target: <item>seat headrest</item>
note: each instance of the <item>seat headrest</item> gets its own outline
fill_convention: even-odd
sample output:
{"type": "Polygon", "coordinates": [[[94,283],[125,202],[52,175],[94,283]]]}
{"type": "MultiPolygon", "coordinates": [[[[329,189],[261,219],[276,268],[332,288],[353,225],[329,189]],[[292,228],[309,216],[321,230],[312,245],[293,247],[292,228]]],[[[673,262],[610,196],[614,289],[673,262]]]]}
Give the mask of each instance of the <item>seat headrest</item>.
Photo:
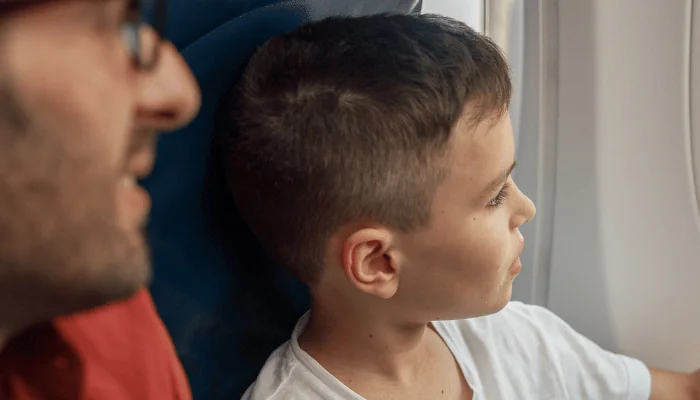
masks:
{"type": "Polygon", "coordinates": [[[154,279],[151,290],[159,311],[172,336],[191,382],[195,399],[229,399],[239,397],[254,378],[271,351],[287,339],[297,319],[308,308],[308,295],[303,285],[272,264],[240,219],[221,182],[221,175],[212,156],[212,141],[214,121],[220,97],[255,48],[271,37],[295,29],[302,23],[336,15],[359,16],[385,12],[406,13],[414,11],[420,4],[419,0],[309,0],[287,1],[257,0],[171,0],[168,35],[185,57],[200,85],[203,98],[200,114],[188,127],[163,137],[158,146],[158,157],[152,176],[142,183],[152,194],[153,208],[148,233],[153,253],[154,279]]]}

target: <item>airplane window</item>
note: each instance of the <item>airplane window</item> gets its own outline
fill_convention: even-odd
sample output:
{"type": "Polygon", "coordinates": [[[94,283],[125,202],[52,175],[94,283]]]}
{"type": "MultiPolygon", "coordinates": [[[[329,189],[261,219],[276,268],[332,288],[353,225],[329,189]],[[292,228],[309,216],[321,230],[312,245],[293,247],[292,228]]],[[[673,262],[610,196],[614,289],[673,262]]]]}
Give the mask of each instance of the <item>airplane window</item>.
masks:
{"type": "Polygon", "coordinates": [[[511,67],[512,72],[513,96],[510,107],[510,112],[514,130],[516,147],[518,147],[521,127],[521,106],[524,95],[522,84],[522,76],[524,71],[523,60],[523,54],[525,45],[524,16],[524,0],[484,0],[484,33],[493,39],[505,53],[511,67]]]}
{"type": "Polygon", "coordinates": [[[511,105],[511,115],[515,132],[517,146],[519,136],[520,116],[520,107],[522,94],[521,86],[523,66],[522,66],[524,42],[523,36],[524,32],[524,0],[465,0],[457,2],[452,0],[422,0],[422,13],[434,13],[448,16],[460,20],[478,31],[490,36],[503,50],[511,65],[514,90],[514,96],[511,105]]]}
{"type": "Polygon", "coordinates": [[[422,0],[422,13],[428,13],[445,15],[456,19],[463,22],[483,34],[485,26],[485,2],[488,0],[464,0],[460,1],[448,0],[422,0]]]}
{"type": "Polygon", "coordinates": [[[700,92],[700,28],[700,7],[694,7],[691,31],[693,35],[691,38],[690,61],[691,70],[690,73],[691,82],[689,103],[691,104],[690,119],[692,156],[694,168],[694,179],[698,209],[700,210],[700,102],[697,96],[700,92]]]}

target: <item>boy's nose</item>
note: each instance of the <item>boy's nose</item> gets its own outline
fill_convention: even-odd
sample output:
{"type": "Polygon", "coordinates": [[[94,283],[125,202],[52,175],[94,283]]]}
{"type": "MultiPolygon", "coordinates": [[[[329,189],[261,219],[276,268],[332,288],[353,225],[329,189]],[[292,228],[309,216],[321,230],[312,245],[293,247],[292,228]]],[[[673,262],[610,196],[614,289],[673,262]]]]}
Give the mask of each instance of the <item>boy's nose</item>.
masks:
{"type": "Polygon", "coordinates": [[[517,228],[526,223],[530,221],[535,217],[536,213],[536,208],[534,204],[531,199],[518,190],[519,194],[519,206],[513,219],[513,224],[512,228],[517,228]]]}

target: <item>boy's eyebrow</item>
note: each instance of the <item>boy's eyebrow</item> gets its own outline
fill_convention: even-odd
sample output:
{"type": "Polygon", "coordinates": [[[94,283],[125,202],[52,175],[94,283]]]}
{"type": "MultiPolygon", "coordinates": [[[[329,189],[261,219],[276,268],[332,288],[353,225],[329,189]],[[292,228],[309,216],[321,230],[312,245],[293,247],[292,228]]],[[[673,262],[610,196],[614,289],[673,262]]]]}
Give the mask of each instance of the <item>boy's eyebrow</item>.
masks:
{"type": "Polygon", "coordinates": [[[510,167],[489,183],[489,184],[486,188],[485,192],[492,192],[499,188],[508,178],[514,169],[517,165],[517,161],[514,161],[510,167]]]}

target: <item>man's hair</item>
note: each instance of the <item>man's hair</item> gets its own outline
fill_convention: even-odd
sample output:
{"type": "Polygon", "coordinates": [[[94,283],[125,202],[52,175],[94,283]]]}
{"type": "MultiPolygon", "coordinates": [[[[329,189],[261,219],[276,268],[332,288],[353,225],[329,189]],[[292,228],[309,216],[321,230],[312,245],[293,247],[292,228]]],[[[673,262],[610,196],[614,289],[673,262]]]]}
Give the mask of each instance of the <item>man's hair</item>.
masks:
{"type": "Polygon", "coordinates": [[[437,15],[376,15],[359,18],[332,18],[305,25],[290,33],[271,39],[254,53],[232,93],[224,101],[221,130],[225,139],[225,166],[229,184],[242,217],[272,256],[307,283],[317,282],[321,273],[329,238],[340,227],[354,221],[369,221],[406,233],[424,227],[430,220],[432,199],[445,171],[438,161],[444,157],[453,128],[468,106],[467,117],[474,123],[504,116],[511,96],[509,69],[502,53],[491,40],[458,21],[437,15]]]}
{"type": "Polygon", "coordinates": [[[0,0],[0,17],[3,17],[6,13],[18,10],[24,8],[41,4],[46,3],[59,1],[57,0],[0,0]]]}

